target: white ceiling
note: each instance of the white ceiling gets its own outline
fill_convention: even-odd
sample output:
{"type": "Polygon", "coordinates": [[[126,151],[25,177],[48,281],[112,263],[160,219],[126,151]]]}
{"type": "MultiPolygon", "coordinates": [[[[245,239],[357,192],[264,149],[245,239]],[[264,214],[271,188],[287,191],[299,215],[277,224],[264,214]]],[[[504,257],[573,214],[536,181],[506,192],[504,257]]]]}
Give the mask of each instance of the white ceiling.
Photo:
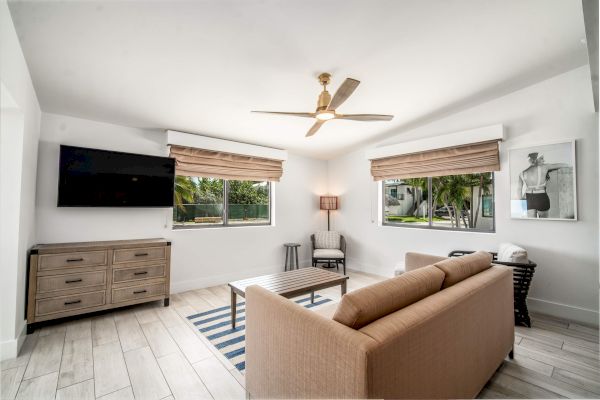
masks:
{"type": "Polygon", "coordinates": [[[43,111],[52,112],[135,127],[173,129],[285,149],[318,158],[331,158],[358,146],[501,95],[586,63],[587,59],[581,1],[569,0],[361,0],[314,1],[310,0],[217,0],[209,1],[135,1],[13,2],[9,5],[43,111]],[[396,115],[392,122],[328,121],[314,138],[303,137],[313,121],[309,119],[251,114],[249,110],[314,111],[320,88],[315,77],[324,70],[333,74],[331,93],[347,76],[363,81],[350,99],[338,111],[344,113],[376,113],[396,115]]]}

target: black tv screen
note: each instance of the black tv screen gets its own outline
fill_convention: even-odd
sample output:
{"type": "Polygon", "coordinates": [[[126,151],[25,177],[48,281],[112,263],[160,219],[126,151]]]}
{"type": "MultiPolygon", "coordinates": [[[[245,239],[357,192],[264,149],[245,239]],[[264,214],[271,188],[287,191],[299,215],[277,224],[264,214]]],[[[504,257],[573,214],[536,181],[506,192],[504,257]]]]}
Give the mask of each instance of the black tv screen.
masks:
{"type": "Polygon", "coordinates": [[[173,207],[175,160],[170,158],[92,149],[61,145],[60,150],[60,162],[58,196],[58,207],[173,207]]]}

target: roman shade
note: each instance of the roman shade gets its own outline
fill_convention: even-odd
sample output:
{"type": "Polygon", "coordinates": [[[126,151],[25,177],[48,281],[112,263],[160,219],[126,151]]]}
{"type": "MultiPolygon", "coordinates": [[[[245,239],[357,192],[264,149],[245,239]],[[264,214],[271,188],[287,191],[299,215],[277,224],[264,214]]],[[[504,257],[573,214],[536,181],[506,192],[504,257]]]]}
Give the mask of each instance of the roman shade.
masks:
{"type": "Polygon", "coordinates": [[[498,140],[484,142],[406,154],[371,160],[371,174],[375,180],[429,177],[499,171],[500,169],[498,140]]]}
{"type": "Polygon", "coordinates": [[[207,150],[181,146],[171,145],[170,150],[170,157],[175,158],[176,162],[176,175],[207,177],[234,180],[269,181],[279,181],[283,173],[282,160],[277,160],[230,153],[217,151],[207,150]]]}

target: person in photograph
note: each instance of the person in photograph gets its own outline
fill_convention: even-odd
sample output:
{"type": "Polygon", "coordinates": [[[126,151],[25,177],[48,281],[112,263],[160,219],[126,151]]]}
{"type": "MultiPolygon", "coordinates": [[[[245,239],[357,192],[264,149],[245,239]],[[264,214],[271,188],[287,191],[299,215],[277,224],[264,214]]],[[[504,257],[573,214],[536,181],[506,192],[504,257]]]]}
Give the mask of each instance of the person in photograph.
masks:
{"type": "Polygon", "coordinates": [[[570,165],[565,163],[559,163],[549,164],[545,163],[544,156],[536,152],[528,154],[528,159],[530,166],[524,170],[519,175],[519,180],[518,191],[521,195],[523,200],[526,200],[527,210],[527,214],[529,218],[547,218],[551,207],[550,200],[546,190],[546,185],[550,178],[550,172],[561,168],[570,167],[570,165]]]}

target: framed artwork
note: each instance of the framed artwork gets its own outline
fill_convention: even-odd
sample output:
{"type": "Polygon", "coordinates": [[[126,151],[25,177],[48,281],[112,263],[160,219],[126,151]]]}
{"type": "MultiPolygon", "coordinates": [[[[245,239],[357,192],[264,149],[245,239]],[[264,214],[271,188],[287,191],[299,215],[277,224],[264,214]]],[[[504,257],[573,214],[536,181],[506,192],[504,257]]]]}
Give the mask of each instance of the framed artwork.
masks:
{"type": "Polygon", "coordinates": [[[546,144],[514,149],[509,150],[510,192],[511,218],[522,219],[568,220],[573,221],[577,220],[576,171],[575,140],[570,141],[546,144]]]}
{"type": "Polygon", "coordinates": [[[491,195],[483,195],[482,198],[482,217],[493,217],[493,208],[494,210],[493,203],[493,196],[491,195]]]}

